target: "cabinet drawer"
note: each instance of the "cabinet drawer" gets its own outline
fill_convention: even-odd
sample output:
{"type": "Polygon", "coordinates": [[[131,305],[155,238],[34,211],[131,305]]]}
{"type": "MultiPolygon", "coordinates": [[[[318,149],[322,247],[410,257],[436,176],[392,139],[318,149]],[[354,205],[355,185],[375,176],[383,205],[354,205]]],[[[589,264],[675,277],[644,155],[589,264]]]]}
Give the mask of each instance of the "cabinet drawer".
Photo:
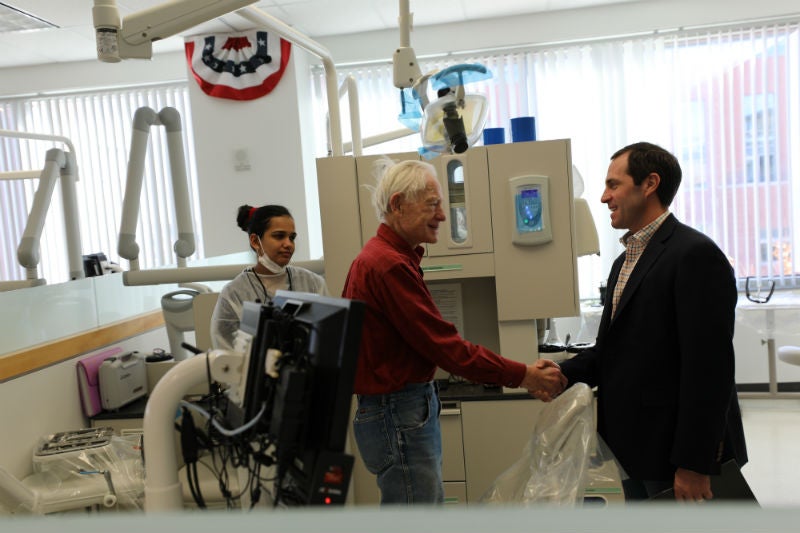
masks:
{"type": "Polygon", "coordinates": [[[443,401],[440,420],[442,439],[442,473],[444,482],[457,481],[465,481],[464,449],[463,449],[460,402],[448,401],[443,401]]]}
{"type": "Polygon", "coordinates": [[[449,505],[465,505],[467,501],[466,481],[454,482],[446,482],[443,483],[444,487],[444,504],[449,505]]]}

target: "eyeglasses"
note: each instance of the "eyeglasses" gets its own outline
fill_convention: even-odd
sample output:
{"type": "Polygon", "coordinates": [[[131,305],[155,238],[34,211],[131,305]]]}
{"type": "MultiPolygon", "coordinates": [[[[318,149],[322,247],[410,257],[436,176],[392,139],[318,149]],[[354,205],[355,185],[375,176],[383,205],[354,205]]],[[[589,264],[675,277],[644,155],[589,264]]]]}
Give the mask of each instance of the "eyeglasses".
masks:
{"type": "Polygon", "coordinates": [[[749,301],[756,303],[766,303],[769,301],[773,294],[775,286],[775,281],[770,279],[769,286],[769,293],[765,296],[761,296],[761,287],[760,282],[756,289],[756,294],[752,295],[750,291],[750,282],[751,278],[749,275],[746,279],[746,296],[749,301]]]}

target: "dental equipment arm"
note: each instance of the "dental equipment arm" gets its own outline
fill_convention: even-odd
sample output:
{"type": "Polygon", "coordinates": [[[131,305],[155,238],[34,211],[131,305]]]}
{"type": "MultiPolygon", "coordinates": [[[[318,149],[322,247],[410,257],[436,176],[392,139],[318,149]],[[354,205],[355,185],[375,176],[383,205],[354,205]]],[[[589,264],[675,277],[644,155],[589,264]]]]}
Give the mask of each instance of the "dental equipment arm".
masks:
{"type": "Polygon", "coordinates": [[[130,261],[130,271],[139,271],[138,259],[139,247],[135,239],[136,224],[138,219],[145,158],[150,127],[154,125],[164,125],[166,130],[175,211],[178,228],[178,238],[175,242],[173,248],[177,256],[178,267],[186,266],[186,258],[194,254],[195,246],[191,215],[182,138],[181,118],[176,109],[167,106],[158,113],[148,107],[141,107],[134,113],[133,130],[127,176],[118,246],[120,256],[130,261]]]}
{"type": "Polygon", "coordinates": [[[169,37],[192,27],[236,10],[238,15],[252,22],[262,25],[321,59],[325,68],[327,97],[329,107],[331,130],[331,151],[334,156],[342,155],[341,122],[338,101],[336,72],[330,52],[326,48],[273,17],[255,8],[246,7],[256,2],[252,0],[175,0],[134,13],[121,19],[116,4],[116,0],[95,0],[93,8],[93,23],[96,31],[98,59],[107,62],[116,62],[128,58],[141,58],[148,59],[152,57],[152,42],[169,37]]]}
{"type": "Polygon", "coordinates": [[[333,156],[343,156],[340,108],[339,104],[338,83],[335,66],[329,50],[320,44],[282,22],[276,18],[254,7],[248,7],[237,11],[238,15],[256,24],[262,25],[267,28],[272,30],[285,39],[317,57],[322,61],[325,73],[326,87],[326,95],[329,111],[330,144],[329,151],[333,156]]]}
{"type": "Polygon", "coordinates": [[[31,210],[18,250],[18,259],[21,265],[26,268],[29,279],[35,278],[39,261],[39,242],[56,181],[60,174],[65,223],[66,238],[68,253],[70,279],[83,279],[84,273],[81,252],[81,242],[79,228],[77,222],[78,212],[75,182],[76,178],[74,171],[76,167],[74,153],[65,153],[62,149],[53,148],[47,151],[45,166],[41,174],[39,187],[35,193],[31,210]]]}
{"type": "Polygon", "coordinates": [[[254,0],[174,0],[136,12],[121,19],[115,0],[95,0],[92,12],[96,34],[98,58],[105,62],[118,62],[122,59],[133,58],[150,59],[152,55],[152,42],[169,37],[202,23],[206,22],[230,12],[254,3],[254,0]]]}
{"type": "Polygon", "coordinates": [[[174,426],[175,414],[184,398],[195,387],[206,383],[210,372],[211,379],[220,383],[242,387],[245,374],[243,353],[220,350],[213,350],[204,354],[183,360],[167,372],[158,382],[152,392],[146,405],[143,423],[146,472],[145,481],[145,512],[174,511],[183,509],[183,499],[181,485],[178,475],[178,463],[175,450],[174,426]]]}
{"type": "Polygon", "coordinates": [[[24,172],[2,173],[0,179],[20,179],[39,178],[40,182],[35,194],[24,232],[17,250],[18,261],[26,270],[26,280],[0,282],[0,291],[36,286],[45,284],[45,280],[38,277],[38,266],[40,259],[40,239],[56,180],[61,177],[61,184],[63,211],[70,279],[81,279],[85,276],[83,267],[76,187],[78,173],[74,147],[70,140],[61,136],[4,130],[0,130],[0,136],[7,137],[61,142],[67,146],[68,152],[55,148],[48,150],[45,159],[45,165],[41,173],[24,172]]]}
{"type": "Polygon", "coordinates": [[[393,56],[393,80],[394,86],[401,89],[412,87],[414,84],[422,75],[414,50],[410,45],[410,33],[413,22],[413,14],[410,13],[409,0],[399,0],[399,15],[398,19],[400,32],[400,45],[396,50],[393,56]]]}

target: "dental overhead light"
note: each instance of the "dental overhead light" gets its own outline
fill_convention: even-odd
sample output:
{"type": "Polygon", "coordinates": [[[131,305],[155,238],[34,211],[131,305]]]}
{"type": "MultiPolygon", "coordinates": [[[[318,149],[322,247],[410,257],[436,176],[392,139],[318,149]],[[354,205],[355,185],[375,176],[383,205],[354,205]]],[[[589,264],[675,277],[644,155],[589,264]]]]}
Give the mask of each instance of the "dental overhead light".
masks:
{"type": "Polygon", "coordinates": [[[491,78],[491,72],[484,66],[477,64],[459,64],[421,77],[414,87],[414,92],[423,111],[420,128],[423,150],[441,153],[463,153],[479,139],[484,128],[488,111],[487,99],[482,95],[465,93],[464,84],[491,78]],[[429,82],[439,98],[430,103],[426,96],[426,89],[429,82]]]}
{"type": "Polygon", "coordinates": [[[400,0],[400,12],[399,21],[401,41],[393,56],[394,85],[401,89],[401,112],[398,118],[403,125],[412,130],[421,132],[422,147],[418,150],[423,156],[432,157],[440,153],[463,153],[481,137],[488,111],[487,98],[478,94],[467,94],[464,89],[465,84],[492,78],[492,74],[485,66],[478,64],[459,64],[422,75],[414,51],[410,46],[411,17],[408,0],[400,0]],[[427,94],[429,84],[436,92],[438,98],[431,102],[427,94]]]}
{"type": "Polygon", "coordinates": [[[92,12],[96,36],[98,58],[105,62],[118,62],[122,59],[135,58],[148,59],[152,58],[152,42],[172,36],[180,32],[238,9],[254,3],[256,0],[173,0],[132,14],[121,19],[115,0],[95,0],[92,12]]]}

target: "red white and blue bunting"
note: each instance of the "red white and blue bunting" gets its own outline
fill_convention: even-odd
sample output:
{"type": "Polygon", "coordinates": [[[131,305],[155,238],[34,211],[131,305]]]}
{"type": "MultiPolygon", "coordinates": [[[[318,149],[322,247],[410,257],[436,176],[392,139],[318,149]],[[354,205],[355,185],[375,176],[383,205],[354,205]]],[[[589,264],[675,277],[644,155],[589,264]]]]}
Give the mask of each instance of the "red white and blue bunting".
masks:
{"type": "Polygon", "coordinates": [[[252,30],[235,34],[219,34],[187,38],[185,44],[186,57],[193,75],[203,91],[210,96],[238,100],[252,100],[270,93],[281,79],[290,58],[291,43],[281,38],[272,32],[252,30]]]}

